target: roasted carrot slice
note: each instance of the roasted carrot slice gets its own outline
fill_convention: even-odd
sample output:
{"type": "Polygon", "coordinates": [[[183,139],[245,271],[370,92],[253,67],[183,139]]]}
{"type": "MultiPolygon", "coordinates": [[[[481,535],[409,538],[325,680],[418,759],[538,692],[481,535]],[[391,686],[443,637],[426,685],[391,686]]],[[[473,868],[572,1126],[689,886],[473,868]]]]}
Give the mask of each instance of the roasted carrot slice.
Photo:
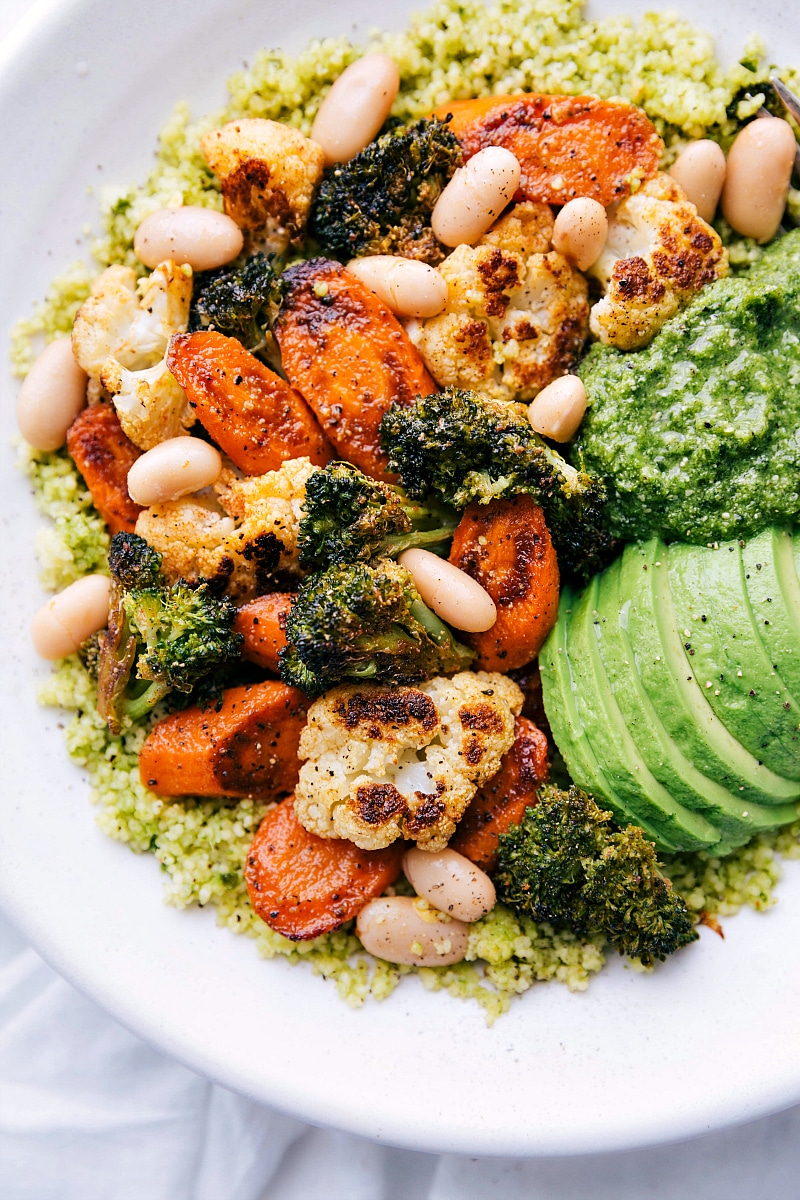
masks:
{"type": "Polygon", "coordinates": [[[392,403],[409,404],[419,395],[429,395],[439,389],[395,315],[358,279],[333,260],[315,259],[290,267],[282,277],[289,286],[275,328],[287,379],[306,397],[339,455],[347,459],[373,478],[387,478],[387,457],[381,447],[379,430],[381,419],[392,403]]]}
{"type": "Polygon", "coordinates": [[[73,422],[67,433],[67,447],[91,494],[93,502],[112,534],[134,531],[137,518],[142,509],[130,497],[127,486],[127,472],[142,452],[131,442],[123,431],[113,405],[99,402],[83,409],[73,422]]]}
{"type": "Polygon", "coordinates": [[[630,194],[643,181],[656,175],[665,145],[643,110],[620,101],[603,100],[592,96],[573,97],[532,94],[495,96],[446,104],[435,111],[437,116],[453,115],[450,127],[461,143],[466,159],[488,146],[502,146],[512,151],[520,161],[522,174],[518,198],[560,205],[577,196],[597,199],[604,207],[630,194]]]}
{"type": "Polygon", "coordinates": [[[536,657],[557,616],[559,592],[559,574],[557,560],[541,508],[529,496],[521,495],[508,500],[493,501],[486,505],[472,504],[466,510],[455,532],[449,561],[478,581],[496,602],[498,613],[495,625],[484,633],[459,635],[477,652],[476,669],[506,671],[524,666],[536,657]]]}
{"type": "Polygon", "coordinates": [[[301,395],[235,340],[212,330],[174,335],[166,353],[169,369],[184,389],[199,421],[223,451],[247,475],[257,475],[278,469],[287,459],[308,456],[315,465],[324,465],[332,456],[330,447],[316,419],[301,395]]]}
{"type": "Polygon", "coordinates": [[[495,865],[499,834],[507,831],[511,825],[519,823],[527,807],[536,803],[538,789],[549,777],[548,746],[546,737],[530,719],[518,717],[515,723],[515,741],[502,760],[498,773],[476,793],[459,824],[450,846],[485,870],[491,871],[495,865]]]}
{"type": "Polygon", "coordinates": [[[179,795],[272,798],[295,787],[299,771],[297,752],[300,734],[305,723],[307,701],[300,691],[276,681],[267,682],[225,690],[220,710],[193,707],[166,717],[155,726],[144,742],[139,759],[140,778],[144,785],[159,794],[169,796],[179,795]]]}
{"type": "Polygon", "coordinates": [[[294,593],[271,593],[259,597],[240,608],[233,628],[244,636],[242,658],[273,672],[277,672],[279,668],[278,655],[286,640],[282,619],[289,610],[294,598],[294,593]]]}
{"type": "Polygon", "coordinates": [[[292,940],[311,939],[333,930],[357,915],[368,901],[378,896],[399,878],[405,843],[396,843],[382,850],[364,850],[345,840],[321,838],[305,830],[295,816],[294,797],[290,796],[265,815],[248,854],[245,875],[250,900],[258,916],[279,933],[292,940]]]}

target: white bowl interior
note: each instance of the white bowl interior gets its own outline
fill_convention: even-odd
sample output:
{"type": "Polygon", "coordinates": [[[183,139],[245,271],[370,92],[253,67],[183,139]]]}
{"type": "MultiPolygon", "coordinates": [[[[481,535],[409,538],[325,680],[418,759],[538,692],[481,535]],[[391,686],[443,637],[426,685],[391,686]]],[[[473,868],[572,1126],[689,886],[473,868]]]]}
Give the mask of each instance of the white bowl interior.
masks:
{"type": "MultiPolygon", "coordinates": [[[[47,673],[31,651],[27,634],[29,616],[42,600],[30,545],[38,523],[27,485],[6,454],[2,475],[5,558],[2,597],[5,677],[0,902],[51,963],[134,1031],[231,1088],[310,1119],[404,1146],[476,1154],[562,1154],[617,1149],[687,1136],[780,1108],[800,1099],[799,959],[795,951],[800,931],[800,869],[789,865],[777,909],[763,917],[748,912],[725,923],[726,941],[703,929],[701,941],[645,978],[614,961],[584,995],[572,995],[557,984],[537,986],[490,1030],[479,1008],[425,990],[410,979],[386,1002],[351,1011],[310,971],[259,961],[250,942],[216,928],[212,912],[178,912],[162,905],[158,864],[108,840],[96,830],[85,779],[69,762],[60,737],[61,715],[37,708],[33,685],[47,673]]],[[[362,35],[377,22],[399,29],[413,4],[400,0],[376,8],[366,0],[296,0],[289,10],[272,0],[111,3],[107,0],[42,3],[7,47],[0,87],[5,169],[0,182],[3,345],[12,321],[42,295],[50,278],[83,252],[80,231],[97,216],[87,185],[141,178],[147,169],[157,131],[176,100],[183,97],[200,113],[223,102],[223,81],[257,47],[275,42],[296,50],[312,35],[346,32],[362,35]]],[[[781,59],[800,61],[800,17],[795,6],[715,0],[704,5],[701,21],[719,28],[725,49],[739,48],[749,30],[759,27],[781,59]]],[[[13,434],[13,383],[3,368],[2,444],[13,434]]],[[[652,5],[613,0],[594,7],[599,12],[644,10],[652,5]]],[[[676,7],[696,18],[696,7],[683,0],[676,7]]]]}

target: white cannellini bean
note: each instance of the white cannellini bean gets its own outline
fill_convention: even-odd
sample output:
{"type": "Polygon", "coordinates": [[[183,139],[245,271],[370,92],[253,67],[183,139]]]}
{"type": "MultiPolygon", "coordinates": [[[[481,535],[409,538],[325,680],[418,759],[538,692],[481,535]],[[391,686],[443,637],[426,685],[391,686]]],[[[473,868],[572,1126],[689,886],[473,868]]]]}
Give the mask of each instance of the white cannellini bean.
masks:
{"type": "Polygon", "coordinates": [[[94,574],[81,578],[53,597],[37,611],[31,623],[31,636],[35,652],[47,660],[56,660],[73,653],[93,634],[104,628],[108,621],[110,581],[106,576],[94,574]]]}
{"type": "Polygon", "coordinates": [[[726,175],[726,162],[724,153],[717,143],[709,139],[703,139],[692,143],[682,150],[671,166],[668,172],[684,190],[690,202],[694,204],[701,218],[710,224],[716,212],[726,175]]]}
{"type": "Polygon", "coordinates": [[[196,437],[181,436],[163,441],[139,457],[130,468],[127,478],[128,493],[134,502],[146,507],[162,502],[175,500],[215,483],[221,473],[222,461],[219,452],[212,446],[196,437]]]}
{"type": "Polygon", "coordinates": [[[568,442],[577,431],[585,414],[587,405],[587,396],[584,384],[580,378],[574,375],[566,375],[556,379],[539,392],[529,406],[528,413],[530,422],[535,431],[555,441],[568,442]]]}
{"type": "Polygon", "coordinates": [[[337,78],[320,106],[312,126],[310,137],[322,147],[326,165],[349,161],[375,137],[388,115],[399,88],[400,78],[396,63],[385,54],[375,53],[364,56],[353,63],[337,78]]]}
{"type": "Polygon", "coordinates": [[[580,270],[585,271],[596,261],[605,245],[608,234],[608,220],[605,208],[596,200],[586,197],[579,197],[567,202],[555,218],[552,240],[554,249],[580,270]]]}
{"type": "Polygon", "coordinates": [[[486,147],[470,158],[464,166],[458,169],[442,192],[431,214],[431,226],[436,237],[446,246],[454,247],[464,243],[471,244],[478,240],[500,216],[519,186],[521,171],[519,161],[510,151],[502,147],[486,147]]]}
{"type": "Polygon", "coordinates": [[[398,562],[409,571],[424,602],[444,621],[458,629],[468,632],[484,632],[495,624],[497,613],[495,603],[483,587],[468,575],[452,564],[427,550],[416,548],[404,551],[398,558],[398,562]]]}
{"type": "Polygon", "coordinates": [[[438,853],[430,853],[415,847],[406,852],[403,859],[404,874],[418,895],[427,900],[434,908],[468,924],[476,921],[492,910],[496,902],[495,887],[487,874],[464,856],[451,849],[446,849],[438,853]]]}
{"type": "Polygon", "coordinates": [[[87,376],[75,360],[70,337],[66,336],[51,341],[32,366],[21,387],[17,401],[17,422],[23,438],[38,451],[52,451],[62,447],[66,438],[67,430],[86,403],[87,376]]]}
{"type": "Polygon", "coordinates": [[[405,896],[380,897],[367,903],[357,917],[356,931],[364,947],[369,953],[393,963],[422,966],[437,966],[450,965],[463,960],[467,950],[469,934],[468,926],[441,913],[430,909],[420,900],[405,896]]]}
{"type": "Polygon", "coordinates": [[[751,121],[737,136],[728,153],[726,175],[721,199],[722,213],[730,225],[739,233],[763,243],[769,241],[776,233],[784,212],[797,146],[791,126],[783,119],[770,117],[751,121]]]}
{"type": "Polygon", "coordinates": [[[134,250],[141,261],[151,269],[168,258],[180,264],[189,264],[194,271],[206,271],[229,263],[241,252],[243,245],[243,233],[231,217],[215,210],[199,206],[166,207],[153,213],[140,224],[134,238],[134,250]]]}
{"type": "Polygon", "coordinates": [[[368,287],[397,315],[417,318],[434,316],[445,308],[448,293],[446,281],[436,269],[422,262],[385,254],[352,259],[347,265],[347,270],[356,276],[368,287]]]}

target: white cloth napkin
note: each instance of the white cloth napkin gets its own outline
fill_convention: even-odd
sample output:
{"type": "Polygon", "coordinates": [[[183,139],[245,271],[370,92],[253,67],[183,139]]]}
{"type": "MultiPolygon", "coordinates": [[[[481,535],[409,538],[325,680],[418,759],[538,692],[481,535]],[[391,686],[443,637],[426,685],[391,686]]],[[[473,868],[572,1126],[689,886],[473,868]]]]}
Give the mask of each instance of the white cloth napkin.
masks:
{"type": "Polygon", "coordinates": [[[0,916],[0,1197],[4,1200],[678,1200],[795,1200],[800,1194],[800,1108],[741,1127],[674,1146],[611,1155],[566,1159],[512,1160],[429,1155],[379,1146],[349,1135],[314,1128],[260,1106],[200,1078],[136,1038],[54,973],[0,916]]]}

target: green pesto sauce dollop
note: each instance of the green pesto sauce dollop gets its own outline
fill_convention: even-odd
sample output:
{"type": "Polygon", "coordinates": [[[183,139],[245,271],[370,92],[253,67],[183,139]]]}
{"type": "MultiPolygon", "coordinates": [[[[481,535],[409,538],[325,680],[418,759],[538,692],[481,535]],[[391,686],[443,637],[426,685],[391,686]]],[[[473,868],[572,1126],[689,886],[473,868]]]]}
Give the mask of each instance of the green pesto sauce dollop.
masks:
{"type": "Polygon", "coordinates": [[[710,284],[642,350],[628,354],[596,343],[579,368],[589,399],[589,410],[573,446],[573,463],[582,456],[587,470],[604,478],[608,489],[608,516],[612,535],[631,542],[653,536],[701,544],[748,535],[770,524],[789,524],[800,515],[800,230],[795,230],[773,243],[747,273],[710,284]]]}

